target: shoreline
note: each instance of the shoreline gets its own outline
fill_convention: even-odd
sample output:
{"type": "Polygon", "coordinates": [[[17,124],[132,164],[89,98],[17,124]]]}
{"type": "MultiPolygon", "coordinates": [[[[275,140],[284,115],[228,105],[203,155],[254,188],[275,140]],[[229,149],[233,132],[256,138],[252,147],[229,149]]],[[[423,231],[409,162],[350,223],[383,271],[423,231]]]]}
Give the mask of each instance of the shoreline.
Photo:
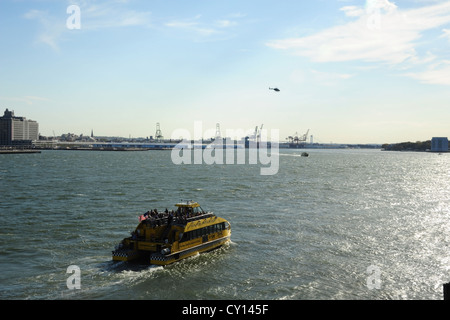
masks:
{"type": "Polygon", "coordinates": [[[8,150],[0,150],[0,154],[28,154],[41,153],[41,150],[37,150],[17,149],[12,149],[8,150]]]}

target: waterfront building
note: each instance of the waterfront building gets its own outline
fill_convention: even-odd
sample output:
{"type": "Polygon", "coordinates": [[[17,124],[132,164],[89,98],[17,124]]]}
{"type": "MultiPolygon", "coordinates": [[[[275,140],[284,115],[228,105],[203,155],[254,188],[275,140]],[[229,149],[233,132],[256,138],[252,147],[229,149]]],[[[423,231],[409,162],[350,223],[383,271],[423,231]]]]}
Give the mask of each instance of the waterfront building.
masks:
{"type": "Polygon", "coordinates": [[[0,145],[7,146],[27,146],[31,145],[33,141],[37,141],[39,138],[39,126],[37,122],[32,120],[29,120],[24,117],[17,117],[14,115],[14,111],[9,111],[7,108],[4,113],[3,117],[0,117],[0,145]]]}
{"type": "Polygon", "coordinates": [[[449,148],[448,147],[448,138],[446,137],[433,137],[431,141],[431,151],[434,152],[448,152],[449,148]]]}

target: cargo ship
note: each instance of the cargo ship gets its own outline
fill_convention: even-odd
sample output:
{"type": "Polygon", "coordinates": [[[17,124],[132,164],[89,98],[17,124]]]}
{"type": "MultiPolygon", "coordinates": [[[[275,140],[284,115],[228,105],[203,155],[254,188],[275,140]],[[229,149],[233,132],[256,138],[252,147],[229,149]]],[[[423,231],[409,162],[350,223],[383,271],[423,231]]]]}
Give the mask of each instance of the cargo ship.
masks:
{"type": "Polygon", "coordinates": [[[132,232],[130,236],[122,240],[112,253],[112,259],[115,261],[132,261],[134,260],[145,261],[151,264],[165,266],[197,254],[213,250],[220,247],[230,241],[231,231],[231,224],[225,219],[217,216],[212,212],[203,210],[197,202],[189,201],[177,203],[175,206],[175,210],[159,212],[155,209],[147,212],[139,217],[139,223],[136,229],[132,232]]]}

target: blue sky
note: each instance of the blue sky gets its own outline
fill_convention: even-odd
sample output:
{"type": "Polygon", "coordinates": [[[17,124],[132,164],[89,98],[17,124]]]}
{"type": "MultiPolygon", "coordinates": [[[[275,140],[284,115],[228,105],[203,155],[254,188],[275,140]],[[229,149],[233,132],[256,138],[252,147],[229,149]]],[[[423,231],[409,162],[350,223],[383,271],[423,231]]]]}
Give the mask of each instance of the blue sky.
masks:
{"type": "Polygon", "coordinates": [[[92,128],[96,135],[144,137],[154,135],[159,121],[164,136],[169,138],[176,129],[194,130],[194,121],[202,121],[204,130],[213,129],[219,122],[223,132],[227,129],[251,129],[264,123],[264,129],[279,129],[281,140],[297,132],[301,135],[309,129],[316,142],[357,143],[383,143],[426,140],[434,136],[450,136],[450,1],[417,0],[405,1],[371,0],[363,1],[341,0],[280,1],[232,0],[185,1],[101,0],[60,1],[50,0],[0,0],[0,112],[9,107],[16,115],[39,121],[41,134],[48,135],[67,133],[90,134],[92,128]],[[66,10],[71,4],[80,7],[80,28],[69,29],[66,22],[73,15],[66,10]],[[274,92],[268,87],[279,87],[281,92],[274,92]]]}

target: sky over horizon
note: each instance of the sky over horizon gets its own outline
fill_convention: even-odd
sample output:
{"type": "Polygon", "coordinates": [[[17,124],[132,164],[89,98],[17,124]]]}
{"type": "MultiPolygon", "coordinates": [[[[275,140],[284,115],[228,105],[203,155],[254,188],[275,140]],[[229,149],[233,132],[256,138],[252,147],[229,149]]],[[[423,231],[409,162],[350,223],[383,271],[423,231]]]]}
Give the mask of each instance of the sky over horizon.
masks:
{"type": "Polygon", "coordinates": [[[226,130],[250,130],[262,124],[266,130],[278,129],[281,142],[294,133],[303,134],[309,129],[316,143],[390,143],[428,140],[435,136],[450,137],[450,1],[418,0],[405,1],[373,0],[356,1],[350,0],[273,1],[259,0],[191,0],[187,1],[99,0],[62,1],[50,0],[1,0],[0,8],[0,116],[7,109],[15,111],[15,115],[38,121],[41,135],[49,136],[70,133],[102,136],[145,137],[154,135],[159,122],[165,139],[181,128],[194,132],[194,123],[201,120],[204,131],[214,130],[218,122],[224,136],[226,130]],[[268,88],[279,87],[280,93],[268,88]]]}

